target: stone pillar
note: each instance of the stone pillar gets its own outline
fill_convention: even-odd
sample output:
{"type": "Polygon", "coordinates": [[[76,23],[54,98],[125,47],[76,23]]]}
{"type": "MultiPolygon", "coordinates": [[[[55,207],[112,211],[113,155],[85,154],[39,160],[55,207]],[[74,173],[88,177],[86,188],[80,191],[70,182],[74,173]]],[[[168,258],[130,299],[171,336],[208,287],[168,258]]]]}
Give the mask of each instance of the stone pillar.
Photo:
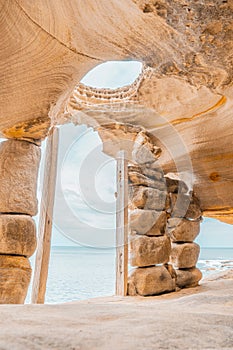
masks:
{"type": "Polygon", "coordinates": [[[33,254],[36,248],[36,230],[35,223],[31,216],[37,215],[37,209],[38,205],[36,196],[37,190],[37,182],[40,159],[40,148],[34,144],[26,141],[12,140],[8,140],[0,143],[0,278],[0,303],[23,303],[25,299],[30,281],[31,275],[31,266],[28,258],[33,254]]]}
{"type": "MultiPolygon", "coordinates": [[[[128,295],[140,295],[144,296],[151,295],[157,295],[166,292],[174,291],[176,287],[175,280],[175,275],[173,271],[172,266],[168,264],[171,251],[171,246],[170,239],[166,234],[167,215],[166,212],[167,198],[166,183],[163,174],[153,153],[148,150],[144,152],[141,147],[137,147],[137,158],[128,166],[129,186],[129,215],[130,237],[130,264],[135,268],[131,273],[128,283],[128,295]]],[[[156,148],[156,155],[160,154],[156,148]]],[[[144,142],[144,148],[146,147],[144,142]]]]}
{"type": "Polygon", "coordinates": [[[169,194],[169,206],[168,215],[169,215],[167,227],[167,234],[170,238],[172,243],[171,255],[170,256],[170,261],[175,269],[177,277],[176,280],[176,284],[178,288],[193,287],[198,285],[198,283],[202,277],[202,274],[200,270],[196,268],[196,263],[197,263],[200,251],[200,247],[194,241],[200,231],[200,225],[202,218],[202,213],[198,199],[193,192],[189,193],[188,189],[184,182],[172,179],[168,177],[167,180],[167,186],[169,194]]]}

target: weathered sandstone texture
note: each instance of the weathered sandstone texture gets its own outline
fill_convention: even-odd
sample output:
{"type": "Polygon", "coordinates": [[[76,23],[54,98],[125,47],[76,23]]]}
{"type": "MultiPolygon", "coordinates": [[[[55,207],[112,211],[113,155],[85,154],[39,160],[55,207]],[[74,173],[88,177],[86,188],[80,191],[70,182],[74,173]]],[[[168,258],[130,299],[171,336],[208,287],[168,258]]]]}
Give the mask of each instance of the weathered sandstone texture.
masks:
{"type": "Polygon", "coordinates": [[[177,279],[176,280],[176,285],[180,288],[194,287],[198,285],[198,283],[201,279],[202,278],[202,274],[200,270],[196,268],[190,268],[188,269],[180,269],[176,270],[177,279]]]}
{"type": "Polygon", "coordinates": [[[29,257],[33,254],[36,248],[36,228],[34,220],[30,216],[24,215],[0,215],[0,254],[19,255],[29,257]]]}
{"type": "MultiPolygon", "coordinates": [[[[165,278],[164,284],[171,284],[171,277],[173,280],[173,287],[182,288],[196,286],[201,278],[201,272],[195,266],[197,262],[200,250],[199,246],[193,242],[199,233],[202,214],[199,201],[192,191],[189,190],[189,185],[176,174],[168,174],[164,176],[155,161],[154,163],[148,164],[142,166],[130,164],[128,168],[129,174],[130,189],[129,194],[129,223],[131,232],[130,251],[130,265],[140,267],[134,270],[130,277],[129,282],[128,294],[133,295],[155,295],[161,293],[161,282],[157,273],[159,271],[164,271],[162,266],[154,266],[155,269],[148,267],[162,263],[169,272],[169,278],[165,278]],[[148,177],[144,169],[150,169],[150,181],[140,182],[141,176],[148,177]],[[163,191],[156,188],[158,182],[163,184],[166,183],[167,189],[163,191]],[[141,278],[139,290],[137,287],[139,284],[139,278],[141,278]]],[[[167,289],[167,291],[175,289],[167,289]]]]}
{"type": "Polygon", "coordinates": [[[134,235],[131,237],[130,248],[131,253],[130,256],[130,262],[132,266],[136,266],[140,267],[151,266],[157,264],[163,264],[168,262],[171,250],[170,239],[166,236],[150,237],[144,236],[134,235]]]}
{"type": "MultiPolygon", "coordinates": [[[[35,157],[29,161],[26,154],[19,155],[27,141],[36,142],[44,138],[52,125],[68,122],[93,126],[104,141],[103,150],[114,157],[117,150],[127,148],[134,167],[130,172],[130,209],[167,211],[168,219],[187,219],[190,223],[189,236],[182,232],[183,238],[189,242],[194,235],[192,220],[200,222],[202,214],[233,224],[233,200],[232,109],[233,105],[232,68],[233,27],[232,22],[233,0],[182,1],[120,0],[86,1],[42,0],[35,2],[24,0],[17,1],[0,0],[1,17],[0,28],[3,44],[0,57],[1,90],[0,97],[0,133],[6,137],[21,140],[3,144],[0,148],[0,213],[34,215],[37,210],[35,195],[39,148],[35,148],[35,157]],[[142,73],[132,85],[112,90],[87,87],[79,82],[90,69],[107,60],[122,60],[126,59],[139,60],[145,64],[142,73]],[[184,180],[166,175],[178,172],[185,172],[192,176],[192,186],[187,185],[184,180]],[[158,170],[161,166],[166,176],[167,194],[158,170]],[[191,203],[185,208],[191,196],[191,203]]],[[[181,229],[177,223],[177,231],[172,228],[172,238],[180,241],[181,229]]]]}
{"type": "Polygon", "coordinates": [[[31,276],[31,268],[29,260],[27,258],[18,256],[0,255],[0,304],[19,304],[23,303],[26,297],[27,291],[31,276]]]}
{"type": "Polygon", "coordinates": [[[166,223],[167,219],[165,211],[163,211],[159,212],[154,210],[149,210],[135,209],[130,212],[129,221],[130,219],[130,229],[138,234],[150,236],[159,236],[164,234],[165,232],[166,223]]]}
{"type": "Polygon", "coordinates": [[[182,218],[183,219],[177,218],[170,218],[169,220],[168,218],[167,233],[170,238],[171,238],[172,242],[193,242],[198,235],[200,231],[200,221],[192,221],[182,218]]]}
{"type": "MultiPolygon", "coordinates": [[[[35,3],[27,0],[16,1],[0,0],[1,13],[0,32],[4,40],[0,62],[0,73],[2,77],[0,99],[0,131],[5,137],[21,139],[38,140],[46,136],[51,125],[72,121],[98,126],[112,122],[129,123],[142,126],[161,142],[162,155],[160,161],[165,173],[175,172],[177,163],[182,170],[192,170],[194,177],[194,191],[199,199],[205,216],[215,217],[229,223],[233,223],[232,168],[233,164],[232,149],[232,117],[231,113],[233,104],[232,71],[232,48],[233,44],[232,11],[232,0],[181,1],[121,0],[108,0],[86,2],[67,0],[41,0],[35,3]],[[126,59],[140,60],[145,65],[142,75],[130,86],[112,90],[86,87],[79,82],[85,74],[94,67],[108,60],[124,60],[126,59]]],[[[139,150],[134,150],[139,162],[141,155],[139,150]]],[[[151,161],[153,157],[150,153],[147,160],[151,161]]]]}
{"type": "Polygon", "coordinates": [[[168,292],[174,291],[176,287],[175,282],[171,275],[165,266],[152,266],[154,267],[141,268],[135,269],[131,274],[129,279],[128,288],[128,294],[132,296],[138,294],[142,296],[157,295],[168,292]]]}
{"type": "Polygon", "coordinates": [[[24,141],[12,140],[8,140],[0,143],[0,213],[10,213],[25,214],[33,216],[37,214],[37,181],[40,158],[40,148],[34,144],[24,141]]]}
{"type": "Polygon", "coordinates": [[[197,262],[200,251],[200,248],[198,244],[191,242],[193,243],[185,243],[181,244],[177,243],[172,243],[172,247],[170,260],[174,267],[179,268],[190,268],[195,267],[195,266],[197,262]]]}
{"type": "Polygon", "coordinates": [[[179,179],[176,174],[166,174],[166,181],[168,186],[169,196],[169,204],[167,208],[168,221],[166,234],[171,238],[172,246],[170,258],[170,261],[176,270],[177,279],[176,284],[178,288],[183,288],[197,285],[202,276],[201,272],[195,267],[198,260],[200,249],[199,245],[193,242],[199,233],[200,231],[200,224],[202,220],[202,211],[200,207],[200,203],[197,197],[185,182],[184,180],[179,179]]]}

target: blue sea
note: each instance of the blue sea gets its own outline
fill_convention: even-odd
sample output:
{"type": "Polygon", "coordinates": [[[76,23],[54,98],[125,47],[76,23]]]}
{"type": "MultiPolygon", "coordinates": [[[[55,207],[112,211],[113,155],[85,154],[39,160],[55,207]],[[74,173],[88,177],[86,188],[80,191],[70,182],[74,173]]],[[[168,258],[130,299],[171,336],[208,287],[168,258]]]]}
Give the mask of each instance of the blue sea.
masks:
{"type": "MultiPolygon", "coordinates": [[[[115,286],[115,249],[110,249],[106,250],[102,249],[96,249],[81,247],[52,247],[51,254],[47,287],[46,296],[46,303],[60,303],[81,300],[103,296],[110,296],[114,294],[115,286]]],[[[204,276],[213,273],[225,270],[233,267],[233,248],[202,248],[198,265],[204,276]]],[[[26,302],[30,304],[31,292],[31,285],[29,291],[26,302]]],[[[35,257],[31,259],[32,267],[35,261],[35,257]]]]}

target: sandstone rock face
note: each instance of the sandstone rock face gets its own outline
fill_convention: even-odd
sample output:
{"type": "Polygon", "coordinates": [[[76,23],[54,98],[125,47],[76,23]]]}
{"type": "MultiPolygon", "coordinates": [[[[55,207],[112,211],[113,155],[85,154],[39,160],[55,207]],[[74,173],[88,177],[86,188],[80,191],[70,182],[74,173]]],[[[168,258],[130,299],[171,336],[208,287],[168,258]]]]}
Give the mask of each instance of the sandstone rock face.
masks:
{"type": "Polygon", "coordinates": [[[22,215],[0,215],[0,254],[19,255],[29,257],[33,254],[36,248],[36,228],[34,220],[30,216],[22,215]]]}
{"type": "Polygon", "coordinates": [[[200,231],[200,221],[192,221],[184,219],[178,218],[171,218],[168,220],[167,233],[169,237],[170,237],[173,242],[193,242],[199,233],[200,231]]]}
{"type": "Polygon", "coordinates": [[[0,213],[12,213],[27,214],[33,216],[37,214],[37,199],[36,195],[37,189],[37,179],[40,160],[40,148],[33,144],[25,141],[9,140],[1,143],[0,148],[0,213]]]}
{"type": "Polygon", "coordinates": [[[129,196],[130,206],[140,208],[155,210],[159,211],[160,210],[164,210],[166,206],[166,203],[167,193],[158,189],[154,188],[150,188],[142,186],[129,186],[129,196]]]}
{"type": "Polygon", "coordinates": [[[149,236],[159,236],[164,234],[165,233],[166,221],[166,213],[164,212],[158,212],[154,210],[146,210],[136,209],[132,211],[131,211],[129,216],[130,220],[130,226],[131,230],[136,232],[137,234],[141,234],[141,235],[145,234],[149,236]]]}
{"type": "Polygon", "coordinates": [[[151,237],[135,235],[131,236],[130,249],[130,262],[132,266],[144,267],[145,266],[151,266],[157,264],[163,264],[169,262],[169,257],[171,250],[171,246],[169,238],[167,236],[151,237]]]}
{"type": "Polygon", "coordinates": [[[30,282],[31,274],[31,269],[29,260],[27,258],[14,256],[4,255],[0,255],[0,304],[23,304],[26,297],[28,286],[30,282]]]}
{"type": "Polygon", "coordinates": [[[175,289],[175,283],[167,269],[163,266],[153,266],[155,267],[139,268],[134,270],[131,275],[129,279],[128,290],[128,295],[136,295],[138,294],[142,296],[157,295],[162,293],[174,291],[175,289]]]}
{"type": "MultiPolygon", "coordinates": [[[[191,171],[194,176],[194,188],[201,203],[201,207],[205,214],[232,223],[233,211],[232,180],[232,118],[231,113],[233,104],[232,83],[232,1],[197,1],[181,2],[141,0],[108,0],[88,2],[53,0],[49,1],[41,0],[35,4],[27,0],[19,2],[0,0],[1,16],[0,30],[5,42],[0,61],[2,81],[0,99],[0,130],[5,136],[15,138],[41,139],[46,135],[51,124],[70,121],[79,110],[87,117],[91,116],[97,124],[112,122],[123,122],[142,126],[161,141],[163,152],[160,164],[166,172],[173,172],[178,161],[182,169],[187,170],[187,154],[191,165],[191,171]],[[77,103],[77,89],[72,93],[75,86],[90,69],[107,60],[120,60],[133,58],[142,62],[149,67],[141,80],[131,88],[115,93],[115,102],[117,113],[113,112],[113,103],[102,96],[110,93],[105,91],[102,95],[95,88],[90,97],[83,93],[83,103],[77,103]],[[91,101],[93,96],[105,103],[100,121],[98,110],[91,101]],[[74,12],[79,14],[76,19],[74,12]]],[[[145,157],[140,148],[134,151],[138,161],[152,161],[152,153],[145,157]]]]}
{"type": "Polygon", "coordinates": [[[189,287],[193,287],[197,286],[202,277],[202,274],[200,270],[196,268],[189,268],[191,269],[179,270],[181,269],[176,270],[177,278],[176,283],[179,288],[189,287]]]}
{"type": "Polygon", "coordinates": [[[171,253],[170,260],[174,267],[179,268],[190,268],[195,267],[196,264],[198,260],[198,257],[200,252],[200,248],[198,244],[194,243],[189,243],[179,244],[173,243],[171,253]]]}

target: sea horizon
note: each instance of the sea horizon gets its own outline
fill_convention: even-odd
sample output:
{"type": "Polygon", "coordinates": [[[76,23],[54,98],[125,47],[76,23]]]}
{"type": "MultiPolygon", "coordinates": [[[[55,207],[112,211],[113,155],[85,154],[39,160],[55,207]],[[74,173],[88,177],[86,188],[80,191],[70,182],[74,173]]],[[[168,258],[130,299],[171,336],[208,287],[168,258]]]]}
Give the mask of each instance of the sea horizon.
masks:
{"type": "MultiPolygon", "coordinates": [[[[114,295],[115,289],[115,248],[101,248],[71,245],[63,246],[53,245],[51,248],[51,255],[50,259],[48,280],[47,285],[46,298],[45,302],[51,304],[61,303],[114,295]]],[[[197,266],[202,272],[204,277],[211,274],[233,268],[233,248],[224,247],[220,248],[212,247],[201,247],[200,257],[197,266]]],[[[32,280],[27,297],[26,302],[30,304],[32,280]]],[[[35,254],[30,260],[33,268],[35,261],[35,254]]]]}

